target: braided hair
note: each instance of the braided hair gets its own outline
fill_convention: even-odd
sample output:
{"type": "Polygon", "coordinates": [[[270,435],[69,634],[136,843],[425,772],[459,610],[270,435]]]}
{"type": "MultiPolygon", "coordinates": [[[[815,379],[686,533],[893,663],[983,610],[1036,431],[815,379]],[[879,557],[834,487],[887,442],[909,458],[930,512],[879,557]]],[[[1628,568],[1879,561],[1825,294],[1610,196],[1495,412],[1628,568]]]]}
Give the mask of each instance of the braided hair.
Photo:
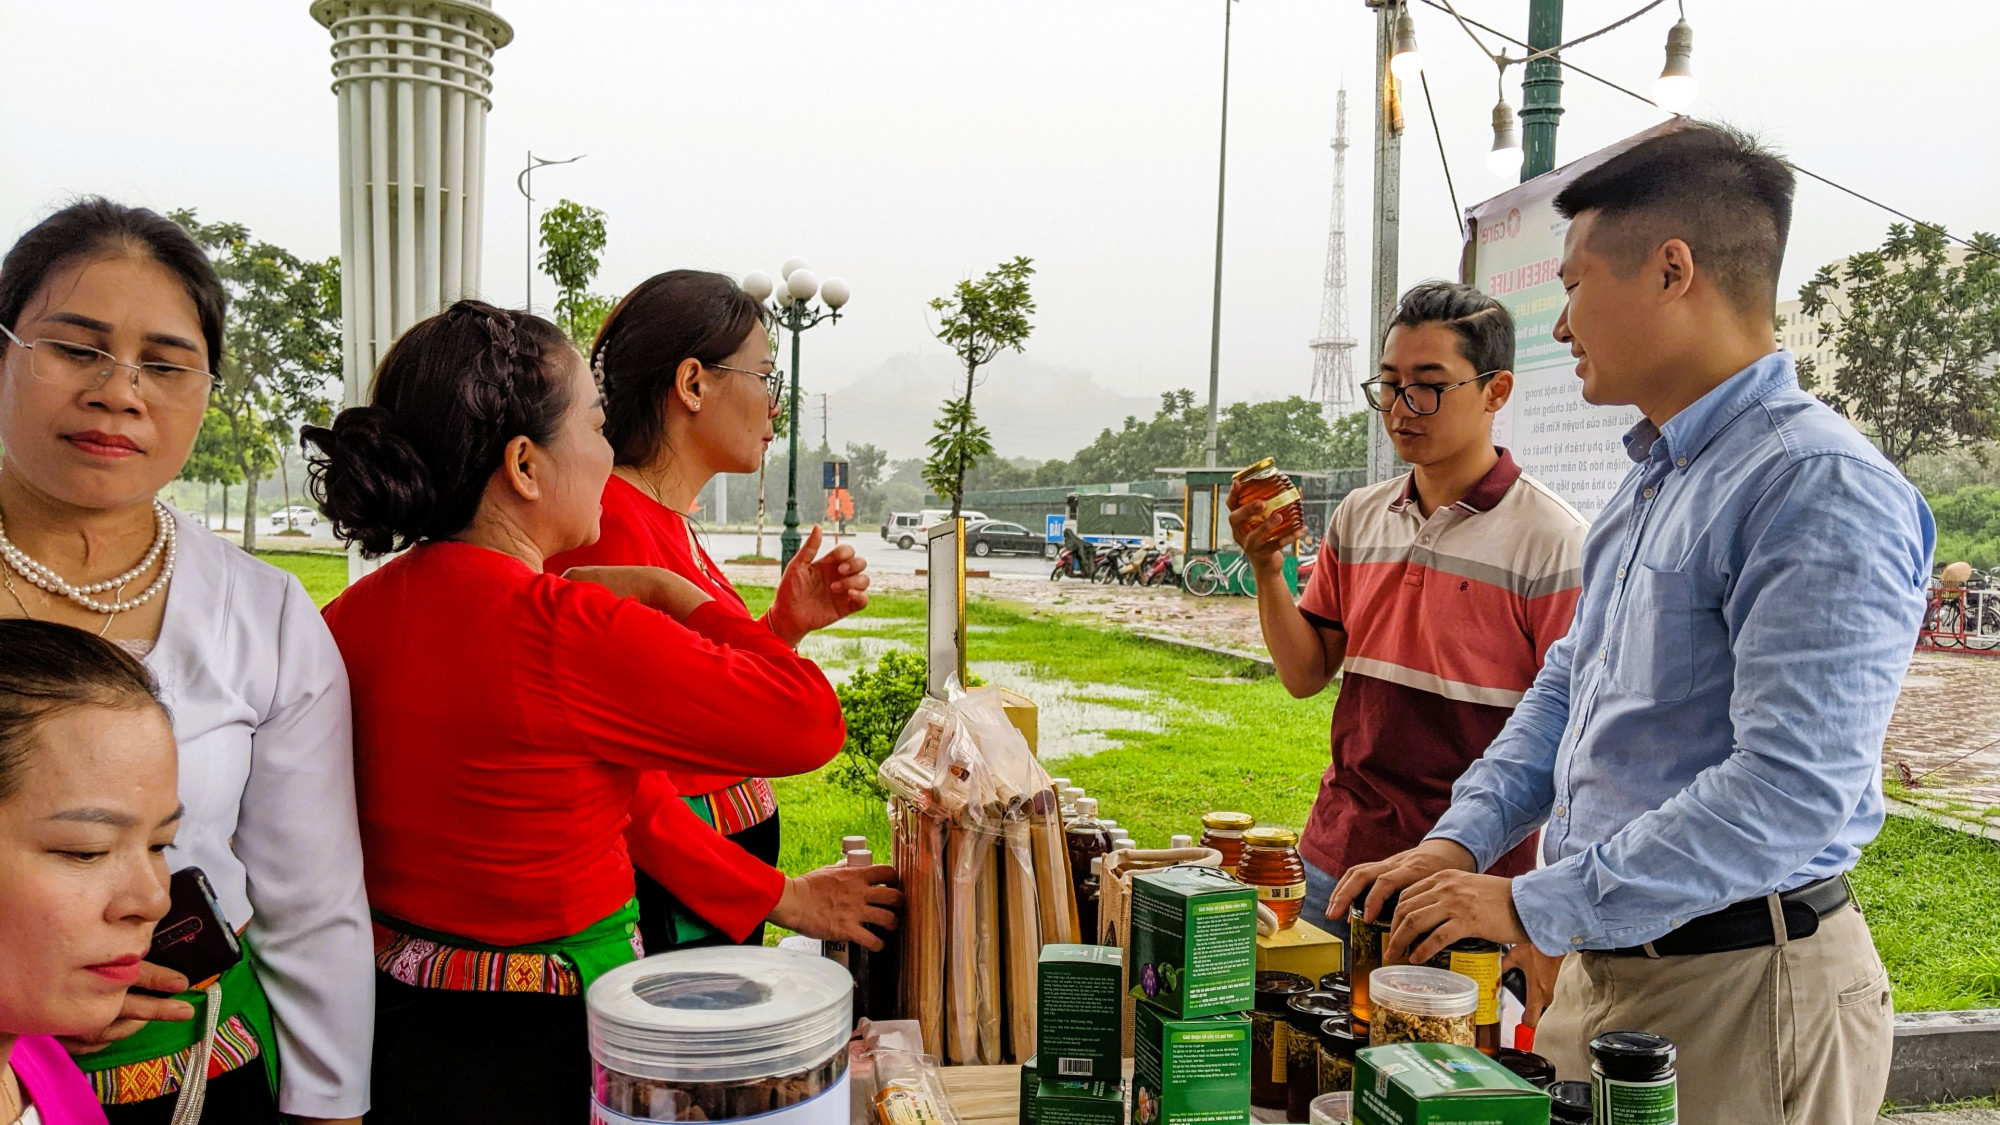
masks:
{"type": "Polygon", "coordinates": [[[372,558],[455,535],[470,525],[509,442],[519,435],[544,446],[553,439],[571,398],[561,361],[574,353],[561,331],[546,319],[464,299],[412,327],[390,347],[375,376],[371,404],[342,410],[330,427],[304,427],[311,492],[342,540],[359,543],[364,556],[372,558]]]}

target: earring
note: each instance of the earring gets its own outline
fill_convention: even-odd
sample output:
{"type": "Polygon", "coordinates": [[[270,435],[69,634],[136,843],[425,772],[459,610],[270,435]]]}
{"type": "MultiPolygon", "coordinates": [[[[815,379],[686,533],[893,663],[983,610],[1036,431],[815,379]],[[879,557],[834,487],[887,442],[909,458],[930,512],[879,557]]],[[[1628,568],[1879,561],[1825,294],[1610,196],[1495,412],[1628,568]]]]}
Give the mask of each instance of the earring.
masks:
{"type": "Polygon", "coordinates": [[[699,400],[695,400],[689,404],[690,411],[699,411],[701,407],[701,404],[699,400]]]}

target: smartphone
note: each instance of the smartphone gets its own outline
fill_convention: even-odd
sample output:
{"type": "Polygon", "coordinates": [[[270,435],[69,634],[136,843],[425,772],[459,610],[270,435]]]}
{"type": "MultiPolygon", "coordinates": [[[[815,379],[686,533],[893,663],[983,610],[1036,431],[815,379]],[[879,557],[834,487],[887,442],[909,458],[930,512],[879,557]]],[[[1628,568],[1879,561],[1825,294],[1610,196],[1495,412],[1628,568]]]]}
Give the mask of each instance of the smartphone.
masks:
{"type": "Polygon", "coordinates": [[[235,933],[223,917],[211,885],[202,869],[190,866],[172,874],[170,886],[171,904],[168,914],[157,924],[146,960],[184,974],[193,990],[204,989],[241,960],[242,948],[235,933]]]}

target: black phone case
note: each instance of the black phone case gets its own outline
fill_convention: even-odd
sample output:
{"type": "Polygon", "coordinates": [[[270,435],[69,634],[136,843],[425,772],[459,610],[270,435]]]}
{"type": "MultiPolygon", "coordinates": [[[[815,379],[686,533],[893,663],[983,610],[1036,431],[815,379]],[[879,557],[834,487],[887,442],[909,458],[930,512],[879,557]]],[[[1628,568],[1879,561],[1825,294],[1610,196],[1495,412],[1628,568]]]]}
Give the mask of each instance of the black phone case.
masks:
{"type": "Polygon", "coordinates": [[[205,873],[197,867],[188,867],[172,874],[170,888],[172,903],[168,914],[158,923],[146,961],[183,973],[196,991],[205,987],[242,959],[241,944],[223,916],[205,873]]]}

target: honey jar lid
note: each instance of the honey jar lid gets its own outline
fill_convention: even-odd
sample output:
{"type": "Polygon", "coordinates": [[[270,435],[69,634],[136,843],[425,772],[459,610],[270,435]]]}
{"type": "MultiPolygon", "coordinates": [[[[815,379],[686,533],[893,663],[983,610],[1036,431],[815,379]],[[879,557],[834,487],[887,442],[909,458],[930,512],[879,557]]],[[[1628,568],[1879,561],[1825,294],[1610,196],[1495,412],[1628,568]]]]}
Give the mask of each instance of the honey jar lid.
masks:
{"type": "Polygon", "coordinates": [[[1204,828],[1226,831],[1247,831],[1255,826],[1255,818],[1249,813],[1225,811],[1209,812],[1201,818],[1204,828]]]}
{"type": "Polygon", "coordinates": [[[1265,470],[1273,468],[1275,464],[1275,458],[1267,457],[1235,473],[1233,479],[1237,481],[1241,481],[1265,470]]]}
{"type": "Polygon", "coordinates": [[[1298,843],[1298,833],[1291,829],[1277,826],[1257,826],[1244,833],[1244,841],[1246,845],[1262,847],[1296,847],[1298,843]]]}

